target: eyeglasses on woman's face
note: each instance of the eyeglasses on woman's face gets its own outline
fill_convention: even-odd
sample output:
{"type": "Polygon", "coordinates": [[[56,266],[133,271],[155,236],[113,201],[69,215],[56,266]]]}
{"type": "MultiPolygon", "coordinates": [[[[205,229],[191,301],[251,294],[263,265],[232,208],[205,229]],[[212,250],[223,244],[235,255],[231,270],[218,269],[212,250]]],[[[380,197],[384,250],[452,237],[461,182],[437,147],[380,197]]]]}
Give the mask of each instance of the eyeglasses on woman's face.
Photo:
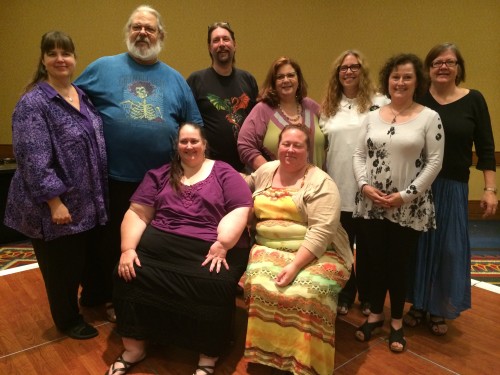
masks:
{"type": "Polygon", "coordinates": [[[290,80],[295,79],[297,77],[297,73],[295,72],[291,72],[284,74],[280,74],[276,75],[276,80],[278,81],[282,81],[286,78],[290,80]]]}
{"type": "Polygon", "coordinates": [[[339,71],[344,73],[348,71],[350,68],[351,72],[356,72],[360,70],[361,66],[361,64],[353,64],[351,65],[342,65],[339,67],[339,71]]]}
{"type": "Polygon", "coordinates": [[[457,66],[458,62],[457,60],[444,60],[446,61],[440,60],[436,60],[431,63],[431,67],[436,68],[441,68],[443,64],[450,68],[450,67],[454,67],[457,66]]]}

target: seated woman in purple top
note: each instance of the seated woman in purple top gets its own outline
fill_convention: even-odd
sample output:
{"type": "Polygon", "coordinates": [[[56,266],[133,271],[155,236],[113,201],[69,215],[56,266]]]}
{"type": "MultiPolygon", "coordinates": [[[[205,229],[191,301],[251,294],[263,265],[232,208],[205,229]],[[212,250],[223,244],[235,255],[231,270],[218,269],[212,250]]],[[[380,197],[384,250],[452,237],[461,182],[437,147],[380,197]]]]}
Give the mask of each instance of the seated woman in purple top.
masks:
{"type": "Polygon", "coordinates": [[[31,239],[36,256],[44,281],[53,320],[57,328],[74,339],[89,339],[98,335],[98,331],[84,321],[78,307],[78,291],[81,283],[90,296],[101,286],[89,284],[84,275],[84,270],[95,273],[100,269],[96,242],[100,226],[107,222],[106,202],[107,170],[105,146],[101,119],[86,95],[71,82],[76,63],[75,47],[71,38],[62,32],[52,31],[43,35],[41,42],[41,53],[37,71],[15,108],[12,119],[12,139],[17,168],[11,183],[3,222],[31,239]]]}
{"type": "Polygon", "coordinates": [[[108,374],[125,373],[133,365],[145,357],[145,340],[163,343],[173,343],[200,352],[196,375],[213,373],[216,361],[230,341],[232,317],[235,305],[236,285],[246,267],[249,251],[249,236],[245,229],[252,206],[251,192],[242,177],[227,163],[206,159],[207,141],[199,125],[187,123],[180,126],[176,153],[172,158],[171,164],[149,171],[131,199],[131,204],[122,223],[121,257],[115,275],[114,301],[117,317],[117,331],[121,334],[125,350],[110,367],[108,374]]]}

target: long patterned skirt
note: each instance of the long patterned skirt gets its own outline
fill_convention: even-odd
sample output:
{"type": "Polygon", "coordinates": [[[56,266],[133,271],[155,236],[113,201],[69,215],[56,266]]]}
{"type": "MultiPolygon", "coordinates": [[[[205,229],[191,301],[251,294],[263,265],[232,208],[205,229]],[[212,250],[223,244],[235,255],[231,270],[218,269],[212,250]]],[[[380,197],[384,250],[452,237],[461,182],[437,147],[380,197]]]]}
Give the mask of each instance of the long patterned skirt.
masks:
{"type": "Polygon", "coordinates": [[[349,271],[336,256],[334,251],[330,251],[301,271],[293,282],[288,287],[277,287],[274,280],[284,266],[292,261],[295,254],[255,244],[251,252],[245,283],[245,294],[249,309],[248,327],[245,348],[245,356],[249,361],[270,366],[297,374],[311,374],[332,375],[334,367],[335,343],[335,324],[338,296],[349,276],[349,271]]]}

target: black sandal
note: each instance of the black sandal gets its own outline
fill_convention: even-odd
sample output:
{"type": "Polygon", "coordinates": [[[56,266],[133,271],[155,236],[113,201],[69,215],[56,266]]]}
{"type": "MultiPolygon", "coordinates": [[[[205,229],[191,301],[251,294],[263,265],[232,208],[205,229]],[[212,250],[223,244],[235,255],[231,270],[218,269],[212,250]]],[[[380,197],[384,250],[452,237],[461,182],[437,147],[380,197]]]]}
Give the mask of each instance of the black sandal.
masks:
{"type": "Polygon", "coordinates": [[[202,371],[206,374],[204,375],[210,375],[214,374],[215,370],[215,364],[214,366],[202,365],[198,365],[193,375],[198,375],[196,374],[198,370],[202,371]]]}
{"type": "Polygon", "coordinates": [[[355,336],[358,341],[365,342],[370,340],[373,333],[381,327],[383,326],[384,322],[384,320],[379,320],[381,321],[373,322],[369,323],[368,321],[364,321],[366,322],[356,330],[355,335],[355,336]]]}
{"type": "Polygon", "coordinates": [[[431,315],[428,322],[431,333],[437,336],[445,336],[448,330],[448,327],[444,319],[444,318],[432,315],[431,315]],[[443,331],[440,331],[439,326],[444,326],[447,328],[443,331]],[[433,318],[434,318],[439,320],[433,320],[433,318]]]}
{"type": "Polygon", "coordinates": [[[425,320],[425,311],[420,309],[417,309],[412,306],[408,312],[404,315],[403,320],[403,324],[411,328],[414,328],[421,324],[422,321],[425,320]]]}
{"type": "Polygon", "coordinates": [[[125,361],[123,358],[123,352],[113,363],[110,368],[106,371],[105,375],[109,375],[109,370],[112,370],[111,375],[115,374],[119,375],[123,375],[127,373],[132,367],[142,361],[145,357],[137,361],[132,363],[132,362],[125,361]],[[116,363],[120,363],[125,367],[115,368],[115,367],[116,363]]]}
{"type": "Polygon", "coordinates": [[[406,341],[404,337],[403,327],[397,330],[392,327],[392,325],[391,324],[391,329],[389,337],[389,347],[391,351],[396,353],[400,353],[404,351],[406,347],[406,341]],[[402,345],[402,347],[393,347],[392,344],[394,343],[398,343],[402,345]]]}

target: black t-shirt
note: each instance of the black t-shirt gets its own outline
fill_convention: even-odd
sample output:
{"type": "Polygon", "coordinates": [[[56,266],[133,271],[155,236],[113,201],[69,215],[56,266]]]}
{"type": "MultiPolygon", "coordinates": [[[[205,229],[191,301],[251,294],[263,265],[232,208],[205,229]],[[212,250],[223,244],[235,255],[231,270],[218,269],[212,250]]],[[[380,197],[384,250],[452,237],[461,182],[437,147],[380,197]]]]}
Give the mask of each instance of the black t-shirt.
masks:
{"type": "Polygon", "coordinates": [[[225,161],[239,171],[243,170],[244,166],[239,157],[237,149],[237,138],[241,125],[256,103],[258,88],[255,78],[248,72],[234,68],[230,76],[222,76],[216,73],[212,67],[191,74],[186,81],[190,86],[202,117],[210,152],[209,157],[212,159],[225,161]]]}

